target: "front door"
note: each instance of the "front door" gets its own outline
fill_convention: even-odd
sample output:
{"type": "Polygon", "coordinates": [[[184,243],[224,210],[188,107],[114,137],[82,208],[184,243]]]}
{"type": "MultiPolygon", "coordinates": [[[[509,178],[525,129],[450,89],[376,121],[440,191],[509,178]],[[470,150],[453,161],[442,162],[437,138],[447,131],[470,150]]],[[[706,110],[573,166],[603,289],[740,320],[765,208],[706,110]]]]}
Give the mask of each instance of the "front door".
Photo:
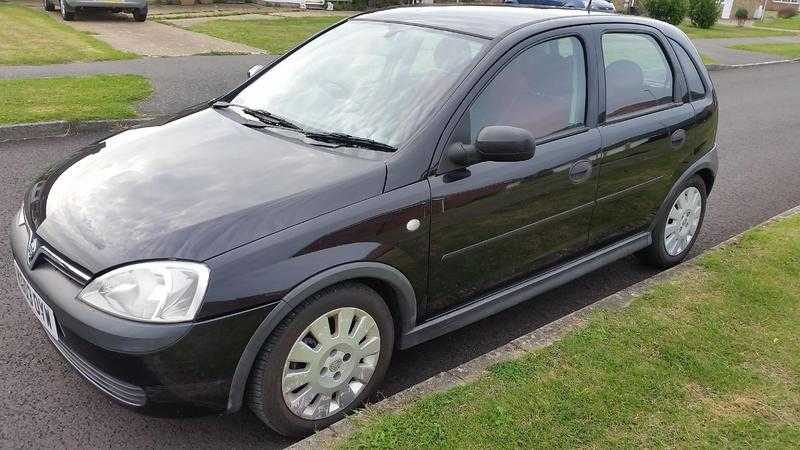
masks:
{"type": "Polygon", "coordinates": [[[596,186],[595,160],[600,150],[600,136],[586,111],[597,107],[589,98],[596,89],[586,89],[596,83],[595,74],[585,69],[594,65],[594,51],[587,47],[583,28],[560,31],[526,44],[502,59],[486,76],[463,113],[457,113],[458,121],[447,143],[472,144],[483,126],[504,125],[527,129],[537,140],[534,158],[521,162],[482,162],[464,168],[444,160],[440,162],[436,175],[430,178],[432,201],[429,296],[426,311],[430,317],[510,284],[586,248],[596,186]]]}

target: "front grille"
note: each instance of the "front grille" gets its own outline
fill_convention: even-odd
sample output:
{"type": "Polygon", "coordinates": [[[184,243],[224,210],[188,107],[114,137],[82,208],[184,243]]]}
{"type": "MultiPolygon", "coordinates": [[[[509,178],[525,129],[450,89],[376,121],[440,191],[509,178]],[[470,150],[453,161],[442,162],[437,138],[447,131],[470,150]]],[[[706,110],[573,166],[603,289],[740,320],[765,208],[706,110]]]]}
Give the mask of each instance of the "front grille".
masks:
{"type": "Polygon", "coordinates": [[[75,369],[89,381],[99,389],[121,402],[133,406],[143,406],[146,402],[146,396],[144,390],[139,387],[117,379],[105,373],[92,365],[70,349],[62,342],[51,338],[51,342],[75,369]]]}
{"type": "Polygon", "coordinates": [[[77,282],[82,286],[85,286],[91,278],[91,275],[57,254],[44,243],[41,248],[41,258],[45,261],[70,278],[77,282]]]}

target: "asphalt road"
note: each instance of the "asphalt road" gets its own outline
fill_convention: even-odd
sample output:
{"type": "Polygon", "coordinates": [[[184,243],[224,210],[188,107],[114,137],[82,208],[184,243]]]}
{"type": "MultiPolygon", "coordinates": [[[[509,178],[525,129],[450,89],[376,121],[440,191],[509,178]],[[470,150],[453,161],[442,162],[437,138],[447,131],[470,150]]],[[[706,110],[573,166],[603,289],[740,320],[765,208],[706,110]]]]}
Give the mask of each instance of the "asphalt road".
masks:
{"type": "MultiPolygon", "coordinates": [[[[223,447],[283,447],[290,442],[269,432],[247,411],[230,416],[190,419],[163,419],[140,416],[113,403],[73,372],[50,344],[19,295],[14,281],[6,233],[0,233],[0,341],[2,392],[0,396],[0,447],[223,447]]],[[[780,212],[800,204],[800,115],[797,110],[800,103],[800,63],[718,72],[713,74],[720,96],[721,114],[719,138],[721,171],[709,202],[706,222],[694,250],[695,254],[780,212]]],[[[547,323],[654,274],[652,270],[629,257],[556,290],[463,329],[396,355],[381,391],[387,396],[437,373],[460,364],[547,323]]],[[[20,204],[24,186],[50,163],[99,135],[0,144],[0,223],[7,224],[20,204]]]]}

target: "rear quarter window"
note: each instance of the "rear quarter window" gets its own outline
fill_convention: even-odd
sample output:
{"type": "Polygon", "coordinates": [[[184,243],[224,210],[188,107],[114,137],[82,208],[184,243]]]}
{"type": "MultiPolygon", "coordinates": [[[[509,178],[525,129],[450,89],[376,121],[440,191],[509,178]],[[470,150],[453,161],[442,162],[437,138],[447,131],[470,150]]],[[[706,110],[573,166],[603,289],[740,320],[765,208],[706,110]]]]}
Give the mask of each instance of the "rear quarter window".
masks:
{"type": "Polygon", "coordinates": [[[706,93],[706,89],[698,70],[697,67],[685,49],[681,45],[674,41],[670,41],[676,53],[682,70],[685,76],[692,100],[694,100],[705,97],[706,93]]]}

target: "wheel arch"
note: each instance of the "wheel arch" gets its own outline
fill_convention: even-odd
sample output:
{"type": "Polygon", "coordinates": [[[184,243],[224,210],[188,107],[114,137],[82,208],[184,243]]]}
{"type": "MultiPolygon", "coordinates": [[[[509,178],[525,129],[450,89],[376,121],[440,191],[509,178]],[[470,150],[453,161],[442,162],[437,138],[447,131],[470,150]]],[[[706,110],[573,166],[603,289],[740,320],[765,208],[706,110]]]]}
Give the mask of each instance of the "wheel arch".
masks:
{"type": "MultiPolygon", "coordinates": [[[[711,192],[718,168],[718,148],[715,143],[714,147],[699,158],[686,169],[676,180],[654,216],[657,219],[665,210],[671,206],[669,201],[685,181],[694,176],[698,175],[702,178],[706,185],[707,194],[711,192]]],[[[652,232],[657,222],[654,218],[648,231],[652,232]]]]}
{"type": "Polygon", "coordinates": [[[417,312],[417,300],[411,283],[399,270],[386,264],[374,262],[355,262],[341,265],[328,269],[307,279],[291,290],[267,316],[258,327],[246,346],[239,360],[230,386],[227,411],[232,412],[238,411],[242,406],[247,383],[254,361],[263,344],[278,325],[293,309],[307,298],[325,288],[347,281],[362,282],[374,289],[384,298],[393,316],[398,332],[402,334],[412,329],[416,322],[417,312]]]}
{"type": "Polygon", "coordinates": [[[703,180],[706,187],[706,192],[708,195],[711,191],[715,181],[715,172],[709,168],[705,167],[696,172],[696,175],[699,175],[703,180]]]}

